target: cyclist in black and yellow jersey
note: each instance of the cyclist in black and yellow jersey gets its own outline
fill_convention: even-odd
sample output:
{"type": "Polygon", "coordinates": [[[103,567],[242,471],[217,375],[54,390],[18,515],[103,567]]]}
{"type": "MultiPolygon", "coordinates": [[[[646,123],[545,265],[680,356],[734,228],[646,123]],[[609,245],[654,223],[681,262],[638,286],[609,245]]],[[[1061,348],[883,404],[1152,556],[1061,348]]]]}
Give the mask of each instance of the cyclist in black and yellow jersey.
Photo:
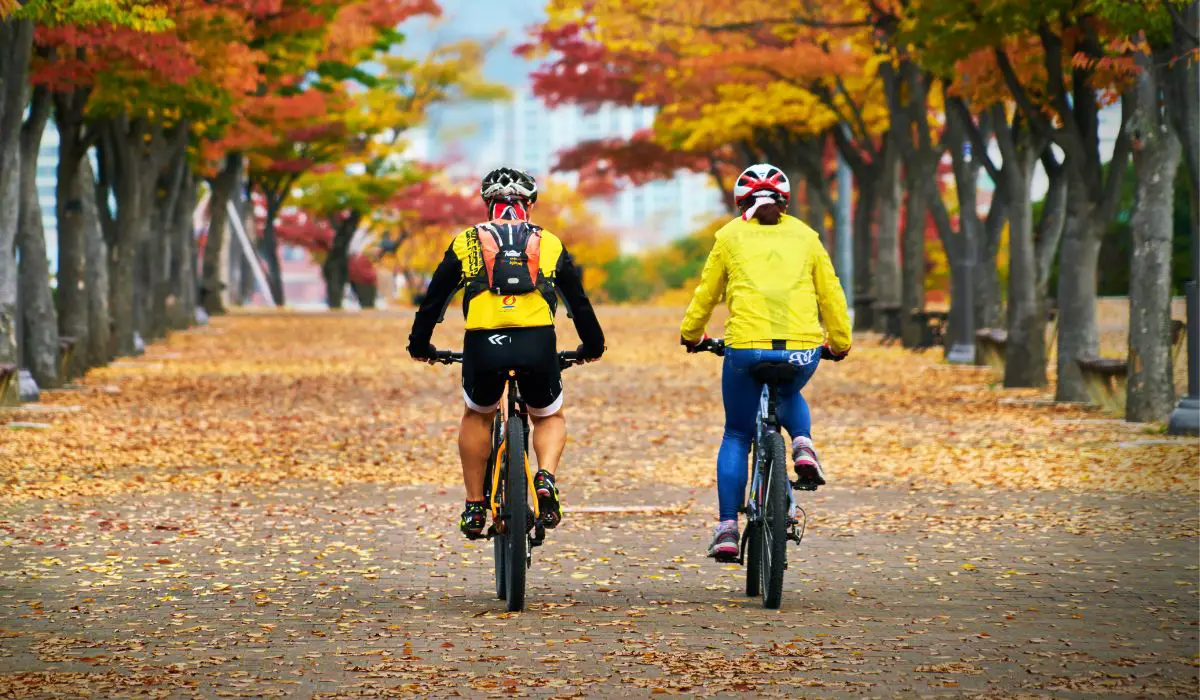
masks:
{"type": "Polygon", "coordinates": [[[431,361],[437,353],[430,341],[434,328],[457,289],[464,287],[465,330],[462,381],[466,406],[458,440],[467,501],[459,526],[467,536],[480,536],[486,524],[483,484],[493,418],[500,405],[508,370],[517,370],[518,385],[534,426],[532,440],[539,468],[533,480],[541,512],[552,516],[546,526],[554,527],[562,517],[554,475],[567,439],[554,322],[558,293],[569,306],[582,344],[577,348],[582,360],[597,360],[604,352],[604,335],[582,285],[579,271],[561,241],[552,233],[529,222],[529,211],[537,199],[537,184],[531,176],[517,169],[499,168],[483,178],[480,191],[490,219],[460,232],[452,241],[431,280],[409,336],[409,353],[414,359],[431,361]]]}

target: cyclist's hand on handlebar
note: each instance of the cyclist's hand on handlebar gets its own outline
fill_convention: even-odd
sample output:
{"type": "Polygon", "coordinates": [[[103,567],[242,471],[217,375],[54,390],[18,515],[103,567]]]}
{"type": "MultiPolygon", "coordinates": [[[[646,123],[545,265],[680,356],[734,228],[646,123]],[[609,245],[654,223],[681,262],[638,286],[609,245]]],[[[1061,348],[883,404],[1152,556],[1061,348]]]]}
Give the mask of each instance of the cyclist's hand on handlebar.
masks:
{"type": "Polygon", "coordinates": [[[581,344],[576,348],[576,353],[578,361],[584,363],[592,362],[600,359],[606,348],[589,348],[586,344],[581,344]]]}
{"type": "Polygon", "coordinates": [[[844,359],[849,354],[849,349],[841,353],[835,353],[827,343],[821,347],[821,359],[830,360],[834,362],[839,362],[844,359]]]}
{"type": "Polygon", "coordinates": [[[435,363],[437,355],[437,349],[431,344],[427,342],[423,346],[410,343],[408,347],[408,351],[412,359],[424,362],[431,364],[435,363]]]}
{"type": "Polygon", "coordinates": [[[688,353],[696,353],[704,351],[704,344],[711,339],[704,333],[698,341],[689,341],[681,336],[679,344],[684,345],[688,353]]]}

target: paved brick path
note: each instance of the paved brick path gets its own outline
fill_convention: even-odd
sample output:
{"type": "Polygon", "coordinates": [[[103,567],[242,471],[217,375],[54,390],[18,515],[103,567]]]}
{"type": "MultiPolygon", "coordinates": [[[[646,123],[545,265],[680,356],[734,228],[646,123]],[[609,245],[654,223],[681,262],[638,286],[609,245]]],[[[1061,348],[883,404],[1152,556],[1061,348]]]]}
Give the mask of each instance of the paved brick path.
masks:
{"type": "MultiPolygon", "coordinates": [[[[651,421],[635,421],[622,428],[627,448],[602,457],[617,472],[606,489],[598,456],[576,448],[576,477],[564,476],[568,507],[668,506],[676,512],[573,513],[535,554],[526,613],[509,615],[492,595],[491,546],[466,543],[453,531],[459,491],[437,485],[296,480],[226,486],[180,479],[165,488],[54,499],[11,499],[0,510],[0,697],[340,697],[421,696],[650,697],[659,694],[836,697],[1195,697],[1200,690],[1197,661],[1197,502],[1195,492],[985,488],[961,483],[926,489],[919,480],[872,483],[857,476],[806,498],[811,521],[803,546],[793,549],[782,610],[768,611],[742,595],[742,570],[714,564],[702,556],[713,522],[711,485],[686,486],[651,468],[637,446],[688,442],[651,421]]],[[[579,413],[571,419],[579,434],[594,433],[617,418],[579,413]]],[[[698,451],[710,452],[720,426],[708,425],[698,451]]],[[[699,426],[711,417],[694,414],[681,420],[699,426]]]]}

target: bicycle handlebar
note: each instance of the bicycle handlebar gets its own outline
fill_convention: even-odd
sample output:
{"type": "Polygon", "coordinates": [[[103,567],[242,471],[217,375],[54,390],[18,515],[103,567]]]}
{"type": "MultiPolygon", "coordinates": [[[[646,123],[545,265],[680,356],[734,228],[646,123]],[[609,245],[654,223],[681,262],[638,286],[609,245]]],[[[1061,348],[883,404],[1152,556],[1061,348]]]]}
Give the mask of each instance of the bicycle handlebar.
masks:
{"type": "Polygon", "coordinates": [[[459,352],[447,351],[438,351],[434,356],[433,361],[438,364],[448,364],[463,363],[463,354],[459,352]]]}
{"type": "Polygon", "coordinates": [[[710,352],[719,356],[724,356],[725,346],[724,338],[705,338],[690,350],[692,352],[710,352]]]}
{"type": "MultiPolygon", "coordinates": [[[[582,364],[586,361],[578,352],[559,352],[557,355],[559,361],[560,369],[563,369],[582,364]]],[[[463,362],[463,355],[461,352],[447,351],[438,351],[433,358],[433,363],[449,365],[463,362]]]]}
{"type": "MultiPolygon", "coordinates": [[[[723,356],[725,351],[725,343],[723,338],[706,338],[692,348],[689,348],[689,352],[697,353],[700,352],[710,352],[719,356],[723,356]]],[[[840,355],[834,354],[827,344],[820,347],[821,359],[839,362],[845,358],[845,354],[840,355]]]]}

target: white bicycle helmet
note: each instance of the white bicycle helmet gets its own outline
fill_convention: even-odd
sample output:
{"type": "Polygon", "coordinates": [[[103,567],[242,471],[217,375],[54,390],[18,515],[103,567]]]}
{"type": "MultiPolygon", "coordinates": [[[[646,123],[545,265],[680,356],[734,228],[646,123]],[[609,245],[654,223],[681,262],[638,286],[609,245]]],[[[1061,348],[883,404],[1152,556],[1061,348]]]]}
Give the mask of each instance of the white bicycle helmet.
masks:
{"type": "Polygon", "coordinates": [[[752,204],[755,193],[762,193],[765,198],[767,191],[778,197],[781,205],[785,207],[790,198],[790,182],[782,170],[770,164],[762,163],[749,166],[739,175],[734,188],[735,205],[743,209],[752,204]]]}
{"type": "Polygon", "coordinates": [[[490,172],[481,180],[480,193],[485,203],[490,205],[494,199],[521,198],[529,204],[535,203],[538,195],[538,189],[535,179],[523,170],[503,167],[490,172]]]}

